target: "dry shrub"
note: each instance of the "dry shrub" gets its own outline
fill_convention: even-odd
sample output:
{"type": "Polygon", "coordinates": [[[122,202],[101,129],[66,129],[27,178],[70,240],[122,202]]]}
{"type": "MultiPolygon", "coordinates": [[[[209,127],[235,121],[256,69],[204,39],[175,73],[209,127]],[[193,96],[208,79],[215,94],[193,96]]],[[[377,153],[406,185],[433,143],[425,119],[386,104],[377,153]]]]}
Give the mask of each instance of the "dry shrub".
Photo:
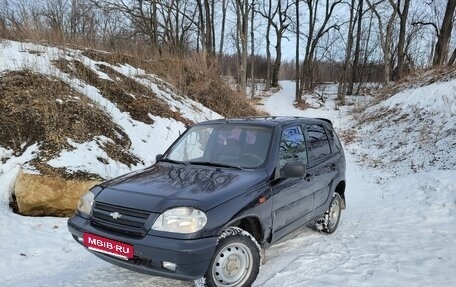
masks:
{"type": "Polygon", "coordinates": [[[86,56],[97,61],[106,61],[112,65],[125,64],[141,68],[147,72],[155,74],[177,87],[183,94],[226,117],[240,117],[255,116],[259,114],[252,106],[245,97],[229,88],[218,72],[218,66],[215,59],[203,53],[197,53],[187,56],[166,55],[156,56],[147,60],[142,60],[140,55],[136,57],[114,53],[108,53],[87,49],[82,53],[86,56]]]}
{"type": "Polygon", "coordinates": [[[191,124],[190,121],[182,117],[179,113],[171,111],[167,103],[163,100],[159,98],[149,89],[143,85],[105,65],[101,64],[97,65],[99,70],[107,74],[113,81],[100,78],[96,72],[92,70],[81,62],[76,60],[69,61],[65,59],[54,60],[54,65],[62,71],[91,85],[97,88],[103,96],[118,106],[121,111],[129,113],[133,119],[146,123],[152,124],[153,120],[149,117],[149,113],[160,117],[171,118],[182,121],[187,124],[191,124]]]}
{"type": "Polygon", "coordinates": [[[293,104],[295,108],[302,110],[306,110],[306,109],[310,108],[309,104],[307,104],[307,102],[303,100],[302,101],[298,103],[299,102],[297,102],[293,104]]]}
{"type": "Polygon", "coordinates": [[[136,67],[146,67],[149,65],[148,62],[140,58],[131,56],[132,55],[123,54],[115,52],[110,53],[110,52],[97,51],[89,49],[85,49],[84,49],[81,54],[93,60],[107,63],[113,65],[127,64],[136,67]]]}
{"type": "Polygon", "coordinates": [[[436,82],[442,82],[449,81],[456,78],[456,66],[446,66],[442,67],[436,68],[431,68],[424,70],[416,70],[406,77],[396,82],[391,83],[383,88],[374,93],[375,97],[373,104],[376,104],[398,93],[408,89],[421,87],[429,85],[436,82]]]}
{"type": "Polygon", "coordinates": [[[218,74],[218,70],[217,63],[212,61],[207,61],[208,57],[203,54],[195,54],[185,59],[183,63],[182,75],[184,82],[181,88],[191,98],[201,103],[211,109],[226,117],[241,117],[254,116],[258,115],[257,111],[252,107],[247,99],[239,93],[232,91],[218,74]]]}
{"type": "MultiPolygon", "coordinates": [[[[113,123],[109,117],[86,97],[73,89],[67,84],[56,78],[48,77],[28,71],[5,72],[0,79],[0,137],[0,145],[14,150],[16,154],[20,154],[30,145],[38,142],[41,146],[41,150],[35,163],[44,162],[54,157],[63,149],[69,149],[73,148],[66,142],[68,137],[77,142],[85,142],[91,140],[95,137],[103,135],[112,139],[116,148],[107,149],[108,155],[127,164],[136,164],[140,160],[128,152],[131,142],[121,128],[113,123]]],[[[48,174],[48,168],[40,165],[36,168],[43,167],[44,174],[48,174]]]]}

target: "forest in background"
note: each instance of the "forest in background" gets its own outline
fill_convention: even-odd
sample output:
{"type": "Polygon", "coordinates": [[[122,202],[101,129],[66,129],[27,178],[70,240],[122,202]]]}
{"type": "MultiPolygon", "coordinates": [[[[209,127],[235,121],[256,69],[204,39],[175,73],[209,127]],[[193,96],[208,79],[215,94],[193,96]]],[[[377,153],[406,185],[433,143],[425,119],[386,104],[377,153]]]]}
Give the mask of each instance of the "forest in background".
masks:
{"type": "Polygon", "coordinates": [[[341,103],[345,104],[345,95],[359,92],[360,83],[397,81],[417,70],[454,64],[456,57],[455,43],[452,37],[456,0],[245,0],[39,0],[0,0],[0,38],[40,41],[58,44],[68,44],[130,54],[145,59],[172,59],[193,58],[201,70],[236,77],[238,91],[245,96],[253,96],[254,89],[247,89],[248,83],[260,79],[265,81],[265,89],[277,86],[279,79],[294,79],[296,83],[296,101],[301,103],[304,92],[313,90],[315,83],[324,81],[339,82],[338,97],[341,103]]]}

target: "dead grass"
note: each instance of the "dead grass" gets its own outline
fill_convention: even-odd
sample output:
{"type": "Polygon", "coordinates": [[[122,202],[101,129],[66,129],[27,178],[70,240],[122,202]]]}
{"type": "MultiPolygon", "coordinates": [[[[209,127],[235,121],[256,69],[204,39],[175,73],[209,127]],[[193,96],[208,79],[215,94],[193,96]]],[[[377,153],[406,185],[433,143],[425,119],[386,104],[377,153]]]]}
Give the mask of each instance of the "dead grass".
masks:
{"type": "Polygon", "coordinates": [[[77,142],[85,142],[91,140],[95,137],[103,135],[112,139],[115,146],[106,150],[109,156],[130,165],[141,161],[127,151],[131,143],[121,128],[114,124],[108,116],[94,105],[89,99],[58,79],[45,76],[27,71],[5,72],[0,79],[0,138],[0,145],[6,148],[10,148],[19,156],[27,147],[35,143],[39,143],[41,148],[37,159],[33,164],[44,174],[50,174],[50,169],[37,163],[44,162],[56,156],[63,149],[69,149],[73,148],[66,142],[68,137],[77,142]]]}
{"type": "Polygon", "coordinates": [[[339,134],[340,137],[343,141],[345,145],[348,145],[356,141],[357,137],[357,133],[356,130],[352,129],[347,129],[340,131],[339,134]]]}
{"type": "Polygon", "coordinates": [[[131,78],[127,77],[108,66],[101,64],[97,65],[97,68],[108,75],[112,80],[100,78],[96,72],[92,70],[81,62],[76,60],[69,61],[65,59],[60,59],[52,63],[62,71],[91,85],[97,88],[105,98],[116,104],[121,111],[129,113],[133,119],[149,124],[154,123],[149,114],[166,118],[173,118],[186,124],[191,126],[192,122],[182,116],[179,112],[171,110],[166,102],[158,97],[148,88],[131,78]]]}
{"type": "Polygon", "coordinates": [[[434,68],[430,68],[425,70],[421,70],[413,71],[411,74],[397,82],[392,83],[373,93],[375,97],[374,104],[382,101],[392,96],[393,95],[410,88],[416,88],[429,85],[436,82],[443,82],[451,80],[456,78],[456,66],[444,66],[446,67],[434,68]]]}
{"type": "Polygon", "coordinates": [[[297,103],[297,102],[293,104],[294,107],[301,110],[305,110],[309,108],[310,107],[304,100],[299,103],[297,103]]]}
{"type": "Polygon", "coordinates": [[[91,59],[99,61],[105,61],[111,65],[128,64],[142,69],[149,73],[155,74],[176,87],[185,95],[192,99],[201,103],[207,107],[226,117],[238,117],[257,116],[258,112],[253,107],[245,97],[229,88],[222,78],[219,76],[218,71],[217,63],[211,60],[203,54],[195,54],[185,57],[180,58],[176,56],[164,56],[152,58],[145,60],[132,56],[113,53],[114,54],[87,49],[82,53],[91,59]]]}

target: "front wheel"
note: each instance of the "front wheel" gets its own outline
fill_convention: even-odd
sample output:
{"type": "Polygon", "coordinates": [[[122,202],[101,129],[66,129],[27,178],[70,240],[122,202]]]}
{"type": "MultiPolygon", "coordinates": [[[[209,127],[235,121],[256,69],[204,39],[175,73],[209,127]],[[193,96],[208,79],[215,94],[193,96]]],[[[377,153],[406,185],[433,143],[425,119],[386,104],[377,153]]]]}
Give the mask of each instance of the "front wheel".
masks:
{"type": "Polygon", "coordinates": [[[342,200],[339,194],[335,193],[333,197],[328,210],[321,216],[315,221],[315,226],[319,231],[324,233],[331,234],[336,231],[339,223],[341,214],[342,206],[342,200]]]}
{"type": "Polygon", "coordinates": [[[254,237],[242,229],[237,227],[228,227],[219,237],[219,241],[213,257],[204,278],[207,287],[234,287],[249,286],[253,283],[257,276],[259,271],[259,267],[261,263],[260,248],[254,237]]]}

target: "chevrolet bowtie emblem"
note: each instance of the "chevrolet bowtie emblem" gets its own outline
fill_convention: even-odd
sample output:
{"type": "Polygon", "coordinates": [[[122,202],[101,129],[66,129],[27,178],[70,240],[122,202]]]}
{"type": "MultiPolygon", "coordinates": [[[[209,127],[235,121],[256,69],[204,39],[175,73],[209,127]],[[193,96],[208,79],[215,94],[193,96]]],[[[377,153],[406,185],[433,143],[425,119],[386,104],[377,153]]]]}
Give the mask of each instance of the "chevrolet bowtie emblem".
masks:
{"type": "Polygon", "coordinates": [[[109,214],[113,219],[118,219],[122,217],[122,214],[121,214],[117,212],[113,212],[109,214]]]}

